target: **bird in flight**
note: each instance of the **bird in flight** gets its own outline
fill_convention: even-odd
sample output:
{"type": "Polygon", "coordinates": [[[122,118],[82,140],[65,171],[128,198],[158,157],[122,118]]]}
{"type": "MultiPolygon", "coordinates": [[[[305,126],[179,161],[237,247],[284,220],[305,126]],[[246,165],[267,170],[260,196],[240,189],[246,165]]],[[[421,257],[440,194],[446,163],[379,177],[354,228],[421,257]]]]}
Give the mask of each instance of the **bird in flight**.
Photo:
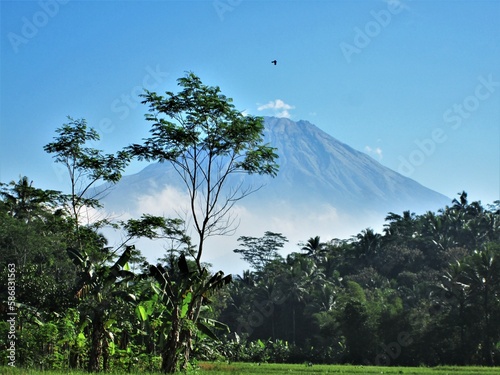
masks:
{"type": "Polygon", "coordinates": [[[277,60],[275,60],[271,61],[272,64],[276,65],[277,64],[277,60]]]}

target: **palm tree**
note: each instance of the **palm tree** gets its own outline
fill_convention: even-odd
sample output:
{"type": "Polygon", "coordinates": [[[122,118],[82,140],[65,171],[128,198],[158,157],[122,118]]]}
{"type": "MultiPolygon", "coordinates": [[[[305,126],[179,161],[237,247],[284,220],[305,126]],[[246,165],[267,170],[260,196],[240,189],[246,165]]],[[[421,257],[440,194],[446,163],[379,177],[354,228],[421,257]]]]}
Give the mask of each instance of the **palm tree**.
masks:
{"type": "Polygon", "coordinates": [[[448,262],[444,262],[443,253],[449,249],[454,248],[460,245],[456,237],[452,234],[456,233],[456,228],[458,225],[459,220],[453,211],[448,209],[438,214],[429,211],[421,217],[422,223],[422,227],[419,236],[420,248],[424,253],[427,259],[428,264],[434,269],[440,269],[446,266],[448,262]]]}
{"type": "Polygon", "coordinates": [[[366,263],[368,263],[369,258],[371,258],[378,253],[379,250],[382,243],[382,237],[379,233],[375,233],[372,228],[367,228],[362,230],[359,234],[354,237],[358,241],[354,243],[355,250],[358,258],[366,263]]]}
{"type": "Polygon", "coordinates": [[[449,270],[445,271],[442,277],[442,281],[437,286],[437,293],[431,293],[436,307],[439,308],[446,304],[452,307],[451,314],[455,310],[457,310],[453,320],[457,321],[460,331],[460,356],[462,360],[467,361],[466,357],[468,350],[466,349],[467,343],[466,333],[467,329],[466,310],[470,303],[467,295],[469,286],[463,282],[464,265],[465,264],[457,261],[449,266],[449,270]]]}
{"type": "Polygon", "coordinates": [[[314,285],[320,283],[318,279],[323,279],[323,275],[312,260],[304,257],[297,254],[298,256],[289,255],[286,261],[286,268],[281,279],[281,288],[286,294],[286,303],[290,306],[292,325],[292,335],[291,340],[295,345],[297,338],[297,310],[306,303],[307,297],[311,295],[311,291],[314,285]]]}
{"type": "Polygon", "coordinates": [[[55,207],[61,199],[61,193],[53,190],[44,190],[33,187],[33,182],[29,181],[28,177],[24,176],[17,183],[13,181],[9,182],[10,189],[5,188],[6,184],[0,184],[0,195],[4,207],[9,215],[17,219],[22,220],[27,223],[31,222],[33,219],[38,218],[42,219],[47,217],[51,212],[55,212],[55,207]]]}
{"type": "Polygon", "coordinates": [[[391,212],[387,215],[385,219],[388,223],[384,225],[385,240],[387,240],[396,241],[394,240],[408,242],[413,240],[417,231],[417,218],[415,213],[408,211],[404,211],[402,216],[391,212]]]}
{"type": "Polygon", "coordinates": [[[304,255],[314,260],[313,261],[317,264],[321,263],[325,258],[327,251],[325,247],[325,244],[320,241],[320,236],[315,236],[317,237],[312,238],[312,236],[300,250],[308,252],[304,255]]]}
{"type": "Polygon", "coordinates": [[[461,191],[463,192],[456,194],[459,195],[459,200],[456,199],[456,198],[452,200],[452,204],[453,204],[452,208],[456,210],[461,210],[466,209],[468,201],[467,198],[467,194],[465,191],[461,191]]]}
{"type": "Polygon", "coordinates": [[[242,274],[243,275],[236,275],[234,282],[234,284],[239,283],[249,288],[255,287],[257,283],[256,277],[255,273],[250,270],[244,270],[242,274]]]}
{"type": "Polygon", "coordinates": [[[469,297],[477,309],[478,306],[481,331],[480,337],[484,338],[481,346],[483,359],[486,365],[493,366],[493,359],[492,352],[494,340],[498,340],[498,334],[493,327],[494,315],[500,313],[500,302],[498,294],[498,289],[500,285],[500,262],[498,258],[500,247],[490,246],[481,251],[478,251],[468,258],[464,267],[464,282],[468,287],[468,291],[469,297]]]}
{"type": "Polygon", "coordinates": [[[437,290],[439,298],[435,299],[435,303],[442,305],[446,304],[452,307],[450,314],[451,321],[456,321],[460,329],[460,355],[466,363],[470,358],[478,355],[482,357],[482,364],[493,365],[493,345],[500,338],[498,320],[500,316],[500,303],[498,292],[500,285],[500,262],[498,257],[500,253],[500,245],[489,245],[482,250],[464,258],[463,261],[452,264],[444,274],[437,290]]]}

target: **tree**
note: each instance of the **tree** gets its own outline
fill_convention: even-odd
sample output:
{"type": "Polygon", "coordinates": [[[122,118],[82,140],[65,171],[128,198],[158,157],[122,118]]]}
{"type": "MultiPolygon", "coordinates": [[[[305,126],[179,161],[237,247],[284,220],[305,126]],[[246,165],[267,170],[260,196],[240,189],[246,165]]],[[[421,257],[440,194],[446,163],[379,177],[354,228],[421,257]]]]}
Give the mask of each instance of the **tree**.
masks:
{"type": "Polygon", "coordinates": [[[291,312],[292,331],[291,342],[296,345],[297,335],[297,310],[304,307],[306,299],[309,295],[311,291],[311,287],[314,283],[322,280],[322,274],[317,272],[318,271],[316,266],[312,260],[300,256],[294,256],[292,254],[287,257],[286,266],[287,271],[284,275],[280,275],[281,282],[283,286],[282,289],[284,291],[287,298],[287,304],[291,307],[287,310],[291,312]]]}
{"type": "Polygon", "coordinates": [[[373,342],[374,330],[370,323],[370,312],[368,308],[365,293],[359,284],[349,280],[346,285],[345,295],[341,297],[342,300],[339,307],[340,321],[340,325],[345,340],[346,352],[345,363],[361,363],[368,358],[373,347],[373,342]]]}
{"type": "Polygon", "coordinates": [[[219,87],[205,86],[198,77],[191,72],[177,81],[183,89],[177,94],[166,92],[166,98],[154,92],[145,91],[143,103],[149,105],[150,114],[146,114],[146,119],[152,122],[151,135],[142,145],[136,144],[129,146],[127,150],[141,160],[171,163],[182,180],[188,192],[191,216],[198,239],[197,249],[193,255],[199,270],[202,269],[201,260],[206,239],[210,236],[230,233],[233,229],[234,219],[230,212],[235,203],[255,190],[250,187],[245,187],[241,181],[230,187],[229,177],[238,173],[276,175],[279,166],[274,162],[277,157],[274,149],[263,143],[263,135],[264,127],[262,117],[245,116],[231,104],[232,100],[221,94],[219,87]]]}
{"type": "Polygon", "coordinates": [[[241,248],[232,250],[236,253],[241,254],[243,259],[247,262],[257,271],[262,271],[265,267],[268,264],[274,260],[282,259],[277,250],[281,249],[288,240],[281,233],[277,233],[266,231],[263,237],[257,238],[256,237],[242,236],[238,238],[241,248]]]}
{"type": "MultiPolygon", "coordinates": [[[[170,163],[185,185],[189,198],[190,215],[198,241],[196,248],[190,247],[189,255],[194,258],[198,275],[186,277],[186,290],[202,285],[208,286],[213,278],[230,281],[223,278],[221,271],[211,276],[201,263],[206,239],[211,236],[231,233],[234,229],[234,219],[231,215],[231,210],[234,204],[256,190],[231,177],[238,174],[259,174],[275,176],[278,169],[275,150],[263,142],[264,127],[262,118],[251,116],[245,116],[231,104],[232,100],[221,94],[220,87],[205,86],[198,77],[190,72],[184,77],[177,80],[182,89],[179,93],[167,92],[165,97],[146,90],[143,103],[149,105],[149,113],[145,119],[152,122],[151,135],[142,145],[134,144],[125,149],[140,160],[170,163]]],[[[162,355],[163,361],[162,368],[164,372],[173,372],[177,368],[181,353],[186,360],[183,364],[189,359],[192,339],[196,329],[178,329],[187,320],[192,328],[196,326],[200,318],[200,311],[208,301],[203,293],[193,293],[189,303],[184,299],[176,298],[169,294],[170,323],[164,326],[168,344],[163,350],[162,355]],[[187,302],[189,306],[189,312],[185,315],[179,313],[187,302]]]]}
{"type": "Polygon", "coordinates": [[[417,223],[416,218],[416,214],[409,211],[404,211],[402,216],[394,213],[390,211],[384,220],[389,223],[384,225],[385,238],[393,241],[397,240],[401,242],[404,241],[408,243],[412,242],[413,239],[416,234],[418,228],[416,226],[417,223]]]}
{"type": "Polygon", "coordinates": [[[70,180],[70,194],[66,195],[63,201],[66,211],[72,217],[72,226],[68,238],[68,254],[79,270],[78,287],[75,296],[86,303],[79,304],[80,312],[85,318],[91,320],[91,346],[89,354],[88,370],[92,372],[100,370],[102,357],[106,370],[107,350],[105,331],[106,320],[110,315],[110,309],[114,298],[120,296],[126,299],[133,298],[121,287],[135,275],[128,270],[128,261],[132,254],[132,247],[125,244],[133,237],[153,237],[154,230],[159,228],[163,229],[170,224],[160,218],[144,217],[140,220],[131,220],[127,223],[122,223],[129,236],[123,243],[114,250],[107,246],[107,239],[96,231],[108,220],[90,225],[82,225],[82,214],[88,208],[100,207],[99,199],[106,189],[97,191],[93,187],[98,182],[117,183],[130,159],[128,153],[122,150],[114,154],[105,154],[100,150],[87,146],[88,142],[99,141],[99,134],[94,128],[88,128],[85,119],[75,120],[69,117],[69,122],[56,130],[58,134],[54,141],[44,146],[46,152],[54,154],[55,161],[64,165],[68,172],[70,180]],[[108,263],[124,248],[118,259],[111,267],[108,263]]]}
{"type": "Polygon", "coordinates": [[[478,346],[481,350],[482,362],[491,367],[494,363],[493,356],[493,349],[500,336],[498,333],[498,323],[500,303],[499,286],[500,288],[500,263],[497,256],[500,252],[500,246],[491,244],[483,250],[474,252],[471,256],[466,258],[464,269],[464,282],[467,286],[468,291],[476,317],[475,322],[479,324],[479,335],[482,339],[478,346]]]}
{"type": "Polygon", "coordinates": [[[463,275],[465,270],[465,264],[458,261],[449,265],[449,269],[442,275],[441,281],[437,286],[436,293],[432,292],[430,296],[434,297],[433,306],[430,312],[435,313],[445,310],[446,305],[452,306],[448,314],[449,320],[454,324],[449,324],[447,328],[451,331],[448,335],[455,333],[458,337],[456,345],[459,359],[464,362],[461,364],[466,364],[471,350],[466,346],[471,344],[471,340],[467,340],[466,333],[468,330],[468,326],[466,318],[466,311],[470,304],[468,293],[469,286],[465,284],[463,275]]]}
{"type": "Polygon", "coordinates": [[[325,248],[325,244],[320,241],[320,236],[317,236],[313,238],[312,237],[304,244],[302,246],[301,250],[306,251],[306,256],[312,258],[317,264],[324,260],[328,249],[325,248]]]}
{"type": "Polygon", "coordinates": [[[114,183],[118,182],[124,169],[130,160],[129,155],[123,151],[113,154],[105,154],[100,150],[85,146],[89,142],[97,141],[101,138],[96,130],[88,127],[85,119],[75,120],[68,116],[69,122],[56,130],[59,135],[55,137],[55,141],[43,146],[46,152],[54,154],[55,161],[65,166],[69,174],[70,180],[69,210],[74,220],[78,233],[82,211],[86,207],[97,207],[104,191],[92,191],[92,187],[99,181],[114,183]]]}
{"type": "Polygon", "coordinates": [[[16,295],[18,301],[40,311],[61,313],[72,301],[70,290],[74,283],[74,271],[71,263],[64,252],[66,245],[66,232],[70,227],[67,218],[59,208],[61,200],[61,193],[53,190],[44,190],[34,187],[28,177],[24,176],[17,182],[12,181],[8,184],[0,183],[0,265],[2,269],[7,269],[7,264],[16,264],[17,277],[23,286],[16,295]]]}
{"type": "MultiPolygon", "coordinates": [[[[44,190],[33,187],[33,183],[29,181],[28,177],[24,176],[17,182],[12,181],[8,184],[0,183],[0,247],[5,261],[15,262],[18,267],[23,267],[31,263],[40,263],[42,259],[36,259],[37,255],[41,255],[44,241],[48,237],[63,229],[64,225],[64,218],[61,212],[57,208],[61,201],[61,193],[50,190],[44,190]],[[33,243],[38,242],[38,246],[29,246],[33,243]]],[[[56,240],[52,238],[46,242],[56,240]]]]}
{"type": "Polygon", "coordinates": [[[0,182],[0,196],[3,208],[10,216],[29,224],[34,219],[39,219],[43,221],[56,212],[56,207],[60,202],[62,197],[60,192],[51,190],[44,190],[33,187],[33,182],[29,181],[28,177],[24,176],[17,183],[12,181],[7,185],[0,182]],[[10,185],[10,190],[5,187],[10,185]]]}
{"type": "Polygon", "coordinates": [[[75,249],[68,249],[68,254],[80,271],[78,278],[78,285],[76,293],[76,298],[86,301],[80,305],[85,320],[90,321],[91,325],[91,345],[87,370],[90,372],[98,372],[101,368],[101,358],[103,361],[104,370],[107,370],[107,362],[106,327],[116,320],[117,316],[112,316],[111,309],[111,305],[119,298],[129,301],[134,301],[136,297],[126,291],[126,283],[133,279],[134,274],[129,271],[128,260],[130,259],[132,247],[128,246],[117,261],[111,266],[102,263],[98,264],[93,263],[86,253],[81,253],[75,249]]]}
{"type": "Polygon", "coordinates": [[[358,260],[365,263],[369,263],[370,259],[375,256],[380,249],[382,242],[382,237],[379,233],[375,233],[373,229],[369,228],[365,228],[361,232],[354,237],[358,241],[354,243],[354,249],[356,253],[358,260]]]}

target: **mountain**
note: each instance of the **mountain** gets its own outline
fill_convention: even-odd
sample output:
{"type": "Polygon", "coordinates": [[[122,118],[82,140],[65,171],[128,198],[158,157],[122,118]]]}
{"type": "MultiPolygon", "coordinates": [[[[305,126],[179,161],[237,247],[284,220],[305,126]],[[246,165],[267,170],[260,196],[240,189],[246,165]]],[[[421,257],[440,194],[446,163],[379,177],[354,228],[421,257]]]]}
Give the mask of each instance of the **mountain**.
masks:
{"type": "Polygon", "coordinates": [[[298,199],[314,198],[319,201],[329,203],[342,210],[372,210],[382,212],[408,210],[430,210],[442,207],[450,202],[449,198],[429,189],[410,179],[382,165],[367,155],[339,141],[307,121],[294,122],[288,119],[276,118],[266,118],[266,136],[271,144],[278,148],[280,172],[275,180],[268,185],[281,196],[285,190],[288,196],[298,199]]]}
{"type": "MultiPolygon", "coordinates": [[[[382,165],[369,156],[339,141],[307,121],[294,121],[283,118],[265,117],[265,140],[278,150],[280,170],[275,178],[243,175],[233,176],[232,184],[243,181],[262,188],[239,202],[235,209],[241,221],[236,235],[261,236],[267,230],[283,233],[292,242],[305,241],[310,237],[320,235],[324,238],[346,238],[369,226],[381,229],[384,219],[388,212],[400,213],[405,210],[421,213],[438,209],[450,203],[450,199],[382,165]]],[[[128,212],[136,216],[144,213],[178,215],[188,210],[180,202],[185,201],[185,190],[175,171],[169,164],[154,163],[136,174],[123,177],[103,202],[107,210],[114,212],[128,212]]],[[[236,238],[227,241],[230,250],[237,248],[236,238]]]]}
{"type": "MultiPolygon", "coordinates": [[[[421,212],[441,208],[450,203],[450,199],[382,165],[366,154],[358,151],[339,141],[309,122],[303,120],[296,122],[285,118],[265,117],[265,138],[273,147],[277,148],[279,172],[275,178],[256,176],[245,176],[244,179],[253,180],[255,185],[265,184],[264,188],[246,198],[253,203],[260,202],[265,206],[275,201],[288,201],[298,203],[327,203],[341,211],[366,211],[379,212],[383,215],[390,211],[396,212],[409,210],[421,212]]],[[[106,205],[114,211],[133,210],[139,197],[149,194],[155,194],[166,186],[170,186],[182,189],[183,185],[170,165],[158,163],[148,166],[136,174],[124,177],[105,200],[106,205]]]]}

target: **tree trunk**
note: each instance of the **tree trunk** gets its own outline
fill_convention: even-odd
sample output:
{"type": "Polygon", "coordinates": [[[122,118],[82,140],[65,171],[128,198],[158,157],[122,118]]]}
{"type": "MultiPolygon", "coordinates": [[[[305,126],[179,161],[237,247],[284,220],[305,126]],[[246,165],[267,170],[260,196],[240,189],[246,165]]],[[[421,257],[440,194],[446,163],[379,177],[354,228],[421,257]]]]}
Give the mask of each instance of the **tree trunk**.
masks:
{"type": "Polygon", "coordinates": [[[167,342],[161,354],[162,360],[162,365],[161,370],[163,373],[172,374],[176,372],[178,363],[178,355],[181,344],[180,325],[180,318],[177,306],[172,313],[172,323],[170,331],[168,335],[167,342]]]}
{"type": "Polygon", "coordinates": [[[104,337],[103,342],[102,348],[103,366],[103,370],[104,372],[108,372],[109,370],[109,350],[108,341],[106,337],[104,337]]]}
{"type": "Polygon", "coordinates": [[[182,342],[185,346],[183,352],[183,356],[180,368],[181,371],[185,372],[187,371],[190,357],[190,354],[192,346],[192,334],[193,333],[188,330],[184,330],[181,335],[181,338],[182,342]]]}
{"type": "Polygon", "coordinates": [[[169,339],[168,345],[166,346],[166,350],[162,352],[161,356],[162,358],[162,363],[161,372],[168,374],[172,374],[176,372],[177,364],[177,350],[178,342],[175,342],[173,339],[169,339]]]}
{"type": "Polygon", "coordinates": [[[487,366],[493,366],[494,363],[492,351],[492,345],[491,334],[492,330],[490,326],[490,317],[489,294],[489,290],[488,285],[485,286],[484,299],[484,331],[483,335],[484,339],[483,352],[484,361],[487,366]]]}
{"type": "MultiPolygon", "coordinates": [[[[162,372],[171,374],[178,370],[183,371],[187,371],[189,362],[193,339],[193,333],[189,328],[185,329],[182,328],[182,324],[179,307],[176,307],[172,313],[172,324],[165,349],[162,353],[162,372]]],[[[185,318],[193,323],[196,323],[199,317],[200,309],[202,305],[203,297],[201,296],[198,301],[194,301],[193,300],[185,318]]]]}
{"type": "Polygon", "coordinates": [[[95,316],[92,323],[92,335],[91,348],[89,356],[88,369],[89,372],[99,372],[101,368],[100,369],[100,364],[102,356],[102,342],[104,331],[104,326],[101,317],[95,316]]]}

